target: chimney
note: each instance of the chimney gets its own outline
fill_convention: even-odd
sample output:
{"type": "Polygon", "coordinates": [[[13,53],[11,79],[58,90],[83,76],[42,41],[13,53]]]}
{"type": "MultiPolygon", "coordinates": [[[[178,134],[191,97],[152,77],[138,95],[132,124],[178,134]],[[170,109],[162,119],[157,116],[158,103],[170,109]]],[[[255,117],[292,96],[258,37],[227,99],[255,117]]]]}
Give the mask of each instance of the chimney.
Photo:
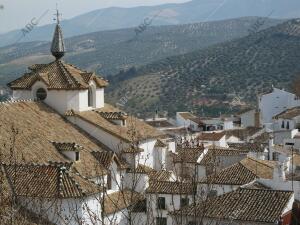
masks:
{"type": "Polygon", "coordinates": [[[276,164],[273,170],[273,180],[276,181],[284,181],[286,179],[285,175],[284,168],[283,164],[279,163],[277,164],[276,164]]]}

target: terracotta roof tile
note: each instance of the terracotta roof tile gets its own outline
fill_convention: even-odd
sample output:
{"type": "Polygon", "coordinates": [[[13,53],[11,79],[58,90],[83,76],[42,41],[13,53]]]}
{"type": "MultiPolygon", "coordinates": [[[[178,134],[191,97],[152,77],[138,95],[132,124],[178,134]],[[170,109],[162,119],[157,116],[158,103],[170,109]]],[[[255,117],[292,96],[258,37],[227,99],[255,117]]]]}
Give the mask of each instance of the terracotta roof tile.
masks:
{"type": "Polygon", "coordinates": [[[133,129],[137,131],[137,137],[141,140],[151,138],[158,138],[164,134],[160,131],[156,129],[135,117],[131,116],[127,118],[127,126],[122,126],[112,123],[97,113],[98,112],[121,112],[118,109],[106,103],[105,106],[99,109],[92,111],[79,112],[75,112],[76,116],[88,122],[113,135],[125,141],[130,142],[131,138],[129,132],[133,129]]]}
{"type": "Polygon", "coordinates": [[[201,133],[198,137],[199,140],[206,141],[219,141],[221,138],[225,136],[225,133],[223,132],[214,132],[210,133],[201,133]]]}
{"type": "Polygon", "coordinates": [[[255,142],[256,143],[251,143],[247,142],[249,143],[228,143],[228,146],[231,148],[244,151],[253,152],[264,152],[265,148],[265,145],[263,145],[259,143],[255,142]]]}
{"type": "Polygon", "coordinates": [[[237,220],[241,221],[273,223],[280,219],[280,217],[293,195],[293,192],[287,191],[270,190],[262,189],[257,189],[239,188],[238,190],[210,199],[205,202],[199,202],[198,204],[185,207],[180,210],[173,213],[175,215],[179,213],[185,215],[191,216],[195,215],[202,216],[213,219],[237,220]]]}
{"type": "Polygon", "coordinates": [[[102,191],[96,185],[91,182],[80,177],[80,176],[70,172],[65,167],[61,167],[46,165],[8,165],[4,164],[3,167],[13,189],[17,196],[35,197],[52,198],[79,198],[91,194],[98,193],[102,191]]]}
{"type": "Polygon", "coordinates": [[[274,116],[273,119],[292,119],[297,116],[300,116],[300,107],[293,107],[295,108],[288,109],[274,116]]]}
{"type": "Polygon", "coordinates": [[[224,148],[216,146],[210,146],[208,149],[208,151],[204,156],[202,160],[200,161],[200,165],[208,165],[212,163],[215,163],[218,156],[238,156],[242,155],[246,156],[248,152],[249,151],[235,150],[237,149],[228,148],[224,148]]]}
{"type": "Polygon", "coordinates": [[[150,180],[163,181],[170,181],[171,177],[172,179],[172,174],[173,172],[171,171],[162,170],[158,171],[153,171],[149,173],[149,178],[150,180]]]}
{"type": "Polygon", "coordinates": [[[163,148],[168,146],[162,141],[163,140],[158,139],[155,144],[155,147],[158,147],[163,148]]]}
{"type": "Polygon", "coordinates": [[[31,72],[25,74],[21,77],[9,83],[8,86],[12,89],[31,89],[32,85],[37,81],[41,81],[45,83],[48,89],[89,89],[89,81],[93,80],[99,88],[108,86],[108,82],[102,78],[96,76],[95,74],[80,70],[80,69],[70,64],[68,64],[60,60],[56,60],[48,64],[41,64],[29,67],[31,70],[31,72]]]}
{"type": "Polygon", "coordinates": [[[175,154],[173,154],[173,162],[177,163],[181,162],[190,163],[197,163],[198,158],[200,157],[204,150],[204,148],[202,147],[199,147],[195,148],[179,148],[175,154]]]}
{"type": "Polygon", "coordinates": [[[180,182],[164,181],[160,181],[152,180],[149,182],[149,186],[146,191],[147,193],[172,194],[193,194],[195,190],[195,186],[193,186],[193,184],[189,182],[183,183],[185,182],[180,182]]]}
{"type": "MultiPolygon", "coordinates": [[[[74,163],[72,168],[79,172],[83,176],[91,178],[101,174],[106,173],[106,171],[98,162],[90,152],[100,150],[100,151],[105,149],[100,142],[90,136],[85,132],[74,126],[42,102],[20,101],[21,102],[7,103],[0,103],[0,150],[2,154],[3,161],[10,164],[10,147],[11,143],[10,139],[12,135],[12,128],[18,131],[14,147],[15,157],[17,161],[16,163],[28,163],[47,164],[51,162],[64,163],[72,163],[72,161],[59,152],[53,143],[75,143],[83,147],[83,148],[80,152],[80,161],[74,163]]],[[[60,147],[73,149],[73,144],[60,145],[60,147]]]]}
{"type": "Polygon", "coordinates": [[[120,190],[122,191],[115,192],[111,194],[105,196],[104,203],[104,212],[107,216],[108,215],[115,213],[124,209],[128,207],[134,207],[135,205],[140,203],[140,201],[144,200],[144,197],[140,194],[139,193],[128,190],[120,190]]]}
{"type": "Polygon", "coordinates": [[[272,179],[273,175],[274,165],[269,165],[269,161],[265,163],[263,160],[258,160],[251,158],[245,158],[240,162],[232,165],[228,167],[221,170],[215,174],[203,179],[199,183],[207,183],[229,185],[241,185],[249,183],[257,178],[272,179]]]}

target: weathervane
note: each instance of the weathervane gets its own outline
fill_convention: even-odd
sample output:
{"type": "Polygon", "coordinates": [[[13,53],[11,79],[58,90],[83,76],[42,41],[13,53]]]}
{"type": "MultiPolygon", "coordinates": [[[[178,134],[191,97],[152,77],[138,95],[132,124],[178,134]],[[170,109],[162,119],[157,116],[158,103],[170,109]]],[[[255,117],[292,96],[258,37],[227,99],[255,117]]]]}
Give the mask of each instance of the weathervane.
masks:
{"type": "Polygon", "coordinates": [[[60,24],[60,16],[62,16],[62,14],[60,14],[58,8],[58,4],[56,4],[56,14],[53,14],[57,17],[52,20],[57,21],[57,24],[60,24]]]}

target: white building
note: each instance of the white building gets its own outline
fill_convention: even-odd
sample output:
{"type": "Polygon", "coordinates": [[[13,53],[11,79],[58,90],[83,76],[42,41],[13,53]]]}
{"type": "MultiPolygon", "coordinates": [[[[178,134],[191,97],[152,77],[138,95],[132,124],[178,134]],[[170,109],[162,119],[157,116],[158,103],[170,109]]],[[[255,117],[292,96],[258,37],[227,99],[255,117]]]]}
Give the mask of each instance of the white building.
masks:
{"type": "Polygon", "coordinates": [[[296,95],[292,93],[277,88],[273,88],[272,92],[270,93],[264,94],[259,97],[259,101],[260,119],[262,125],[265,125],[269,126],[272,122],[272,118],[276,115],[288,109],[298,106],[300,106],[300,101],[296,95]]]}

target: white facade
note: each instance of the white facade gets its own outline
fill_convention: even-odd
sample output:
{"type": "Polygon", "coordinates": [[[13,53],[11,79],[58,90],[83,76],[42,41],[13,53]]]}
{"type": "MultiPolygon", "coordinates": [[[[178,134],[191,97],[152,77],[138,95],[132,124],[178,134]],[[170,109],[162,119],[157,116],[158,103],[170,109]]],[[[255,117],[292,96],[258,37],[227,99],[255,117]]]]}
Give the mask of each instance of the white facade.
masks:
{"type": "Polygon", "coordinates": [[[18,197],[18,202],[24,207],[32,211],[46,219],[58,225],[72,224],[99,225],[101,224],[101,218],[99,212],[101,212],[101,202],[102,194],[101,193],[89,196],[85,198],[71,199],[49,199],[22,197],[18,197]]]}
{"type": "Polygon", "coordinates": [[[91,110],[95,108],[99,108],[104,107],[104,88],[96,88],[94,81],[90,81],[90,86],[94,88],[93,97],[93,106],[88,106],[88,90],[48,90],[46,84],[40,81],[37,81],[32,85],[31,90],[13,90],[13,100],[37,99],[36,93],[38,89],[42,88],[47,92],[47,96],[44,102],[52,108],[61,114],[64,114],[67,110],[82,111],[86,111],[91,110]]]}
{"type": "Polygon", "coordinates": [[[241,114],[240,113],[241,122],[241,126],[246,128],[247,127],[255,127],[256,125],[256,118],[255,120],[256,111],[257,110],[254,109],[250,110],[241,114]]]}
{"type": "Polygon", "coordinates": [[[272,118],[276,115],[288,109],[292,108],[296,106],[300,106],[300,101],[295,94],[290,93],[286,91],[278,89],[279,88],[273,88],[273,92],[260,96],[259,101],[259,105],[261,120],[260,120],[262,125],[270,123],[272,123],[272,118]]]}
{"type": "Polygon", "coordinates": [[[152,221],[148,221],[152,224],[156,224],[156,218],[166,218],[167,220],[167,225],[174,225],[172,218],[168,214],[173,211],[176,210],[180,209],[181,205],[181,199],[187,199],[189,205],[193,203],[193,197],[192,195],[168,194],[162,194],[158,193],[156,194],[148,193],[146,197],[147,197],[147,205],[149,208],[150,212],[148,211],[152,217],[152,221]],[[163,209],[159,209],[158,204],[158,198],[164,198],[165,200],[165,208],[163,209]]]}

